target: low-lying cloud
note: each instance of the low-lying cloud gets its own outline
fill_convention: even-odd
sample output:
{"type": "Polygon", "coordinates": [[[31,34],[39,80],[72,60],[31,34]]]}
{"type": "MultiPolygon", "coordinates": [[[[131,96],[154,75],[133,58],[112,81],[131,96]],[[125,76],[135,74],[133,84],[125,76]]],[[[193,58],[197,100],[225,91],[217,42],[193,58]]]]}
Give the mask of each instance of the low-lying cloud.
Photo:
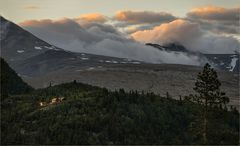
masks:
{"type": "Polygon", "coordinates": [[[135,40],[147,43],[148,42],[162,44],[176,42],[181,44],[188,48],[190,50],[205,53],[234,53],[234,51],[238,50],[240,45],[239,43],[235,38],[231,37],[217,35],[210,32],[205,31],[201,29],[200,25],[198,23],[192,22],[185,20],[179,19],[168,23],[162,24],[153,28],[153,29],[148,30],[138,31],[132,34],[132,36],[135,40]]]}
{"type": "Polygon", "coordinates": [[[154,48],[135,41],[131,39],[129,39],[113,27],[110,25],[99,23],[88,23],[88,25],[82,25],[77,22],[73,19],[68,19],[64,18],[66,19],[54,20],[27,21],[21,24],[24,28],[28,30],[40,38],[55,45],[70,51],[90,53],[102,55],[133,59],[147,62],[156,63],[166,63],[183,64],[200,65],[205,61],[197,56],[190,56],[184,53],[174,53],[162,51],[158,50],[154,48]]]}
{"type": "Polygon", "coordinates": [[[226,9],[215,7],[204,7],[191,10],[185,18],[179,18],[168,13],[162,12],[140,11],[119,11],[114,17],[107,17],[98,13],[85,14],[75,18],[64,18],[56,20],[47,19],[43,20],[31,20],[20,23],[22,27],[42,39],[52,44],[64,49],[76,52],[81,52],[132,59],[155,63],[168,63],[183,64],[200,65],[206,62],[206,58],[200,58],[195,55],[191,55],[184,53],[165,52],[149,46],[145,46],[144,43],[156,43],[160,44],[173,43],[178,43],[183,45],[189,50],[193,52],[210,53],[232,53],[237,50],[239,50],[239,41],[227,34],[236,34],[237,30],[236,19],[235,15],[238,9],[226,9]]]}

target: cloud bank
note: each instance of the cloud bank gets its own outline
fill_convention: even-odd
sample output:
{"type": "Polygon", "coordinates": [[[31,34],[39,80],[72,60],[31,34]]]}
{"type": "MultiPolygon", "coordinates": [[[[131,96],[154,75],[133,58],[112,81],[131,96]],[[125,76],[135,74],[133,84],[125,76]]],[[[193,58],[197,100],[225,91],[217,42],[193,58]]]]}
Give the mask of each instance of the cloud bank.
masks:
{"type": "Polygon", "coordinates": [[[169,22],[175,19],[176,19],[176,17],[169,13],[164,12],[160,12],[142,11],[118,11],[114,17],[115,20],[128,23],[129,24],[137,24],[152,23],[156,23],[169,22]]]}
{"type": "Polygon", "coordinates": [[[187,18],[192,21],[198,22],[204,28],[213,32],[218,33],[223,33],[238,34],[239,32],[239,26],[240,12],[240,8],[225,8],[219,7],[209,6],[207,7],[201,7],[192,9],[191,11],[187,13],[187,18]]]}
{"type": "Polygon", "coordinates": [[[238,40],[230,35],[237,35],[237,26],[236,19],[240,18],[237,16],[238,8],[227,9],[216,7],[199,7],[191,10],[184,18],[180,18],[169,13],[162,12],[140,11],[119,11],[112,17],[107,17],[98,13],[85,14],[75,18],[65,18],[54,20],[49,19],[41,20],[30,20],[19,23],[22,27],[42,39],[64,49],[76,52],[83,52],[117,57],[134,59],[154,63],[170,63],[183,64],[200,65],[206,62],[206,60],[193,55],[188,55],[184,53],[179,54],[161,51],[149,46],[145,46],[144,43],[156,43],[160,44],[173,43],[178,43],[183,45],[193,52],[210,53],[232,53],[236,50],[239,50],[240,45],[238,40]]]}
{"type": "Polygon", "coordinates": [[[187,54],[181,53],[180,54],[161,51],[149,46],[145,46],[144,44],[140,43],[128,38],[121,33],[110,25],[102,23],[88,23],[88,25],[82,25],[77,22],[73,19],[69,19],[63,18],[65,19],[54,20],[56,21],[50,20],[28,21],[21,23],[21,26],[28,30],[40,38],[55,45],[68,50],[76,52],[82,52],[124,58],[128,58],[147,62],[156,63],[166,63],[183,64],[200,65],[204,61],[197,56],[188,56],[187,54]]]}
{"type": "Polygon", "coordinates": [[[187,12],[187,16],[191,18],[204,20],[211,21],[217,21],[228,24],[232,24],[236,25],[238,24],[240,8],[233,8],[229,9],[225,8],[210,6],[206,7],[201,7],[192,9],[188,14],[187,12]]]}
{"type": "Polygon", "coordinates": [[[125,11],[119,11],[114,15],[112,19],[115,23],[114,22],[115,27],[121,28],[124,33],[130,34],[139,30],[151,29],[152,28],[162,23],[170,22],[176,19],[177,19],[177,17],[172,15],[172,14],[165,12],[161,12],[143,11],[132,11],[129,10],[125,11]]]}
{"type": "Polygon", "coordinates": [[[148,30],[138,31],[132,34],[132,36],[135,40],[147,43],[148,42],[162,44],[176,42],[181,44],[188,48],[190,50],[205,53],[235,53],[233,52],[239,49],[239,47],[240,43],[235,39],[233,37],[221,36],[203,30],[198,23],[192,22],[185,20],[179,19],[173,21],[169,23],[165,23],[155,27],[152,29],[148,30]]]}
{"type": "Polygon", "coordinates": [[[103,15],[99,13],[88,13],[90,14],[85,14],[78,16],[80,17],[74,18],[77,22],[82,24],[89,23],[105,23],[107,21],[107,17],[106,17],[103,15]]]}

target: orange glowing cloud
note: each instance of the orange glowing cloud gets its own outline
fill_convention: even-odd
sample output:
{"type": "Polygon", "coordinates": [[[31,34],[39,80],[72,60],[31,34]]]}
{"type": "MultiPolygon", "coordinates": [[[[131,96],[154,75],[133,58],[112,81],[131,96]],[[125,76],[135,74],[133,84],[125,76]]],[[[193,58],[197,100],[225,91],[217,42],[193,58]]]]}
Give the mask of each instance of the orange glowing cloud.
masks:
{"type": "Polygon", "coordinates": [[[28,20],[18,23],[18,25],[23,26],[38,26],[42,25],[46,23],[50,23],[53,21],[49,19],[44,19],[42,20],[28,20]]]}
{"type": "Polygon", "coordinates": [[[160,43],[164,42],[168,43],[169,42],[180,42],[178,41],[183,39],[181,38],[186,38],[183,40],[187,40],[197,36],[201,34],[198,24],[190,22],[185,20],[179,19],[176,20],[169,23],[165,23],[155,27],[153,29],[147,30],[138,31],[134,33],[131,35],[135,40],[147,43],[148,42],[160,43]]]}
{"type": "Polygon", "coordinates": [[[92,22],[96,22],[103,23],[107,21],[106,17],[103,15],[99,13],[91,13],[89,14],[85,14],[81,15],[77,18],[75,19],[78,21],[92,22]]]}
{"type": "Polygon", "coordinates": [[[204,7],[194,8],[190,11],[192,12],[204,14],[213,13],[221,13],[225,11],[227,9],[220,7],[210,6],[206,6],[208,7],[204,7]]]}
{"type": "Polygon", "coordinates": [[[102,15],[97,13],[93,13],[91,14],[85,14],[80,16],[76,18],[62,18],[54,20],[50,19],[34,20],[26,20],[22,22],[19,23],[20,26],[42,26],[46,24],[51,24],[51,23],[55,24],[59,24],[64,23],[62,24],[69,22],[71,20],[73,22],[75,22],[83,26],[91,23],[103,23],[107,21],[107,19],[102,15]]]}
{"type": "Polygon", "coordinates": [[[75,25],[78,25],[78,23],[77,23],[71,19],[65,18],[59,18],[61,19],[53,20],[49,19],[35,20],[27,20],[19,23],[17,24],[23,27],[33,27],[31,26],[38,27],[53,26],[63,25],[71,23],[75,25]]]}
{"type": "Polygon", "coordinates": [[[141,11],[118,11],[114,17],[115,20],[130,23],[135,24],[144,23],[148,23],[169,22],[177,18],[169,13],[163,12],[141,11]]]}
{"type": "Polygon", "coordinates": [[[194,19],[199,19],[211,21],[233,21],[237,22],[239,19],[240,8],[226,8],[211,6],[207,6],[209,7],[201,7],[192,9],[188,14],[187,12],[187,16],[194,19]]]}
{"type": "Polygon", "coordinates": [[[190,50],[195,51],[207,53],[211,53],[216,52],[221,53],[234,52],[239,45],[239,41],[232,37],[228,37],[223,35],[217,35],[202,29],[200,24],[196,22],[192,22],[188,20],[178,19],[169,23],[165,23],[155,27],[153,29],[138,31],[134,33],[131,34],[132,38],[138,41],[146,43],[156,43],[160,44],[173,43],[177,43],[181,44],[190,50]]]}

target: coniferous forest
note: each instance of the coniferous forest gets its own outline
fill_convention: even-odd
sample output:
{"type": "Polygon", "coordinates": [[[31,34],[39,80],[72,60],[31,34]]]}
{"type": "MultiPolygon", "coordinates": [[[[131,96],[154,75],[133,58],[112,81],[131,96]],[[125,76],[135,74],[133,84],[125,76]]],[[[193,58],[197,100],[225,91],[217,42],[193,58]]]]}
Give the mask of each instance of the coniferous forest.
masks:
{"type": "Polygon", "coordinates": [[[122,89],[115,91],[110,91],[104,88],[97,87],[84,84],[75,81],[42,89],[33,89],[21,80],[13,70],[1,59],[1,144],[105,144],[149,144],[155,144],[159,145],[164,144],[185,144],[213,144],[217,145],[224,144],[239,145],[239,112],[233,107],[228,108],[226,104],[228,100],[219,90],[220,83],[217,82],[217,76],[213,69],[209,66],[205,66],[204,71],[199,74],[195,89],[197,94],[183,97],[178,100],[172,99],[171,96],[162,96],[151,93],[147,93],[136,91],[131,91],[127,92],[122,89]],[[209,91],[201,85],[209,78],[213,79],[219,86],[208,86],[212,90],[209,91]],[[204,101],[212,101],[207,104],[204,101]]]}

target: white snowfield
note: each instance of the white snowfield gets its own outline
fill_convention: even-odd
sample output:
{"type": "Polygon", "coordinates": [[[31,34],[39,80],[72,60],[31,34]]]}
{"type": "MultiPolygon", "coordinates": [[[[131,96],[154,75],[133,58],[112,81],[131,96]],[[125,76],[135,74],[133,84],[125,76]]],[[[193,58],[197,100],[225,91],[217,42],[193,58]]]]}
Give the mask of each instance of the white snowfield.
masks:
{"type": "Polygon", "coordinates": [[[94,70],[96,68],[94,67],[90,67],[86,70],[94,70]]]}
{"type": "Polygon", "coordinates": [[[232,58],[230,66],[230,70],[228,70],[232,72],[234,69],[236,65],[238,58],[232,58]]]}
{"type": "Polygon", "coordinates": [[[37,50],[42,50],[42,48],[37,46],[33,47],[37,50]]]}
{"type": "Polygon", "coordinates": [[[89,58],[83,57],[82,56],[81,60],[89,60],[89,58]]]}
{"type": "MultiPolygon", "coordinates": [[[[103,62],[107,63],[120,64],[118,63],[123,64],[141,64],[141,62],[133,61],[119,61],[121,62],[114,60],[99,60],[99,62],[103,63],[103,62]]],[[[125,58],[125,60],[126,60],[126,59],[125,58]]]]}
{"type": "Polygon", "coordinates": [[[46,48],[51,50],[56,48],[53,46],[43,46],[46,48]]]}
{"type": "Polygon", "coordinates": [[[24,53],[24,50],[17,50],[18,53],[24,53]]]}
{"type": "Polygon", "coordinates": [[[60,49],[58,49],[54,46],[45,46],[39,47],[41,46],[35,46],[34,48],[38,50],[42,50],[43,48],[42,47],[46,48],[50,50],[60,51],[60,49]]]}

